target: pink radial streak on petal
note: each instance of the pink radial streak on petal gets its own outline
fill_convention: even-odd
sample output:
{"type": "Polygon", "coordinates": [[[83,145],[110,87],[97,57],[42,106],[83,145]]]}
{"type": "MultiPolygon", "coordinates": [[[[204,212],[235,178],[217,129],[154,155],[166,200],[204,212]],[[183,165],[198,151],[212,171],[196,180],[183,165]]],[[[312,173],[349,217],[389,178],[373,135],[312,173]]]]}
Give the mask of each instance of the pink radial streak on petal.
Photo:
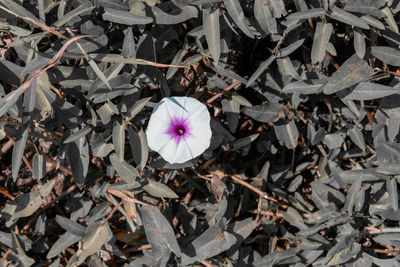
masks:
{"type": "Polygon", "coordinates": [[[180,142],[191,135],[191,129],[187,120],[182,118],[172,117],[169,123],[168,130],[167,128],[166,134],[168,134],[171,138],[175,140],[176,145],[179,145],[180,142]]]}

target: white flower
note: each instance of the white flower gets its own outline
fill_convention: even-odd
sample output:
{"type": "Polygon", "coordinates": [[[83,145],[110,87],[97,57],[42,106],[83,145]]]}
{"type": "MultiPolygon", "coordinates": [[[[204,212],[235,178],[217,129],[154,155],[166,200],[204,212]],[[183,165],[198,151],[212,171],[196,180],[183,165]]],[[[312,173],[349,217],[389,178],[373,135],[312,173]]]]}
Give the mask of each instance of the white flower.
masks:
{"type": "Polygon", "coordinates": [[[167,161],[172,164],[185,162],[198,156],[206,150],[209,146],[212,133],[210,126],[210,115],[205,105],[193,98],[189,97],[171,97],[167,98],[163,98],[155,107],[152,113],[146,132],[148,144],[151,149],[157,152],[167,161]]]}

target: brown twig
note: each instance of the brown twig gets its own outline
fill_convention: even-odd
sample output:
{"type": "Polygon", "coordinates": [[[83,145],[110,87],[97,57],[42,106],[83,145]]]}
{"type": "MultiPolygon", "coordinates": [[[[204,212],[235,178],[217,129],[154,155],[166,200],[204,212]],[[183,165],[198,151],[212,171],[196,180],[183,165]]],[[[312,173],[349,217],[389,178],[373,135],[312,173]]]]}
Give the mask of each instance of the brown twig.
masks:
{"type": "Polygon", "coordinates": [[[281,212],[274,212],[270,210],[261,210],[256,209],[248,211],[248,212],[252,214],[256,214],[260,213],[262,215],[266,216],[270,216],[279,218],[283,217],[283,213],[281,212]]]}
{"type": "Polygon", "coordinates": [[[148,250],[151,249],[151,245],[149,244],[144,244],[139,246],[127,248],[122,250],[122,252],[126,253],[140,251],[144,250],[148,250]]]}
{"type": "Polygon", "coordinates": [[[174,68],[183,68],[190,69],[190,66],[177,65],[173,65],[158,63],[142,59],[137,59],[135,60],[139,63],[144,63],[151,66],[167,68],[173,67],[174,68]]]}
{"type": "Polygon", "coordinates": [[[230,178],[246,187],[252,191],[256,193],[261,197],[272,201],[274,202],[278,202],[277,200],[271,197],[270,197],[264,192],[255,187],[244,181],[234,176],[228,175],[230,178]]]}
{"type": "MultiPolygon", "coordinates": [[[[55,30],[44,24],[31,18],[18,15],[18,14],[0,5],[0,8],[9,13],[24,20],[28,21],[45,30],[61,38],[69,40],[68,39],[68,38],[55,30]]],[[[0,0],[1,2],[5,2],[1,0],[0,0]]]]}
{"type": "Polygon", "coordinates": [[[128,196],[122,192],[118,190],[110,189],[108,189],[107,192],[120,198],[128,202],[132,202],[138,204],[139,204],[150,206],[154,206],[149,204],[128,196]]]}
{"type": "Polygon", "coordinates": [[[227,92],[234,88],[236,86],[240,84],[241,82],[239,81],[237,81],[233,83],[232,84],[225,88],[224,88],[222,92],[218,93],[209,99],[208,99],[206,103],[209,104],[210,104],[217,99],[222,96],[224,92],[227,92]]]}
{"type": "Polygon", "coordinates": [[[1,188],[0,189],[0,193],[9,198],[10,200],[14,200],[15,198],[14,196],[7,191],[1,188]]]}
{"type": "MultiPolygon", "coordinates": [[[[72,171],[68,168],[62,165],[59,165],[58,168],[62,171],[63,171],[65,175],[71,175],[72,177],[72,171]]],[[[56,161],[51,158],[47,155],[45,154],[46,161],[50,163],[55,169],[56,163],[56,161]]]]}
{"type": "Polygon", "coordinates": [[[206,260],[202,260],[201,263],[207,267],[214,267],[216,266],[210,263],[206,260]]]}
{"type": "Polygon", "coordinates": [[[121,206],[123,202],[119,202],[117,205],[116,204],[110,213],[109,213],[106,219],[103,224],[104,225],[112,216],[117,210],[119,206],[121,206]]]}
{"type": "Polygon", "coordinates": [[[26,166],[31,173],[33,173],[33,169],[32,166],[27,158],[23,155],[22,158],[26,166]]]}
{"type": "Polygon", "coordinates": [[[14,144],[14,140],[11,138],[4,144],[3,145],[0,150],[0,159],[2,159],[2,158],[11,148],[14,144]]]}
{"type": "Polygon", "coordinates": [[[82,35],[69,39],[62,47],[49,61],[45,66],[38,70],[26,81],[16,90],[9,96],[5,99],[8,102],[12,100],[16,95],[20,95],[27,90],[34,79],[38,77],[47,70],[54,66],[64,53],[65,51],[68,47],[70,45],[74,42],[78,40],[90,36],[88,35],[82,35]]]}

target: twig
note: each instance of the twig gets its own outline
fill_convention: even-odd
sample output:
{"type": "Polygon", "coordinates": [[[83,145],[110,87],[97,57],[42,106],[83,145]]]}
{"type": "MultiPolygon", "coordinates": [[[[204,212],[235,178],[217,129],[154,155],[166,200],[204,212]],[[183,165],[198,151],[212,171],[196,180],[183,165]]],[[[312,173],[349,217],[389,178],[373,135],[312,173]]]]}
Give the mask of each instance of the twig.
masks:
{"type": "Polygon", "coordinates": [[[26,166],[31,173],[33,173],[33,169],[32,166],[27,158],[23,155],[22,158],[26,166]]]}
{"type": "Polygon", "coordinates": [[[121,206],[123,202],[119,202],[117,205],[116,204],[110,213],[109,213],[106,219],[103,224],[104,225],[112,216],[117,210],[119,206],[120,207],[121,206]]]}
{"type": "Polygon", "coordinates": [[[206,260],[202,260],[201,263],[207,267],[214,267],[216,266],[210,263],[206,260]]]}
{"type": "Polygon", "coordinates": [[[62,47],[48,62],[44,67],[38,70],[26,81],[25,81],[16,91],[4,100],[9,101],[16,95],[20,93],[21,94],[27,90],[34,79],[38,77],[47,70],[54,66],[64,53],[65,51],[68,47],[70,45],[74,42],[80,39],[87,37],[89,37],[89,35],[81,35],[83,36],[79,36],[72,38],[65,43],[62,47]]]}
{"type": "MultiPolygon", "coordinates": [[[[58,168],[62,171],[63,171],[65,175],[71,175],[72,177],[72,171],[68,168],[62,165],[59,165],[58,168]]],[[[53,165],[51,166],[55,168],[56,164],[56,161],[51,158],[47,155],[45,153],[44,157],[45,155],[46,161],[47,161],[51,164],[53,165]]]]}
{"type": "Polygon", "coordinates": [[[138,251],[147,250],[151,249],[151,245],[149,244],[145,244],[143,245],[139,245],[141,246],[127,248],[122,250],[125,253],[134,252],[138,251]]]}
{"type": "MultiPolygon", "coordinates": [[[[28,21],[45,30],[61,38],[68,40],[68,38],[55,30],[40,22],[28,17],[21,16],[14,12],[0,5],[0,8],[9,13],[24,20],[28,21]]],[[[1,0],[0,0],[1,2],[5,2],[1,0]]]]}
{"type": "Polygon", "coordinates": [[[132,198],[128,196],[122,192],[118,190],[110,189],[108,189],[107,192],[116,196],[128,202],[132,202],[138,204],[146,205],[149,206],[153,206],[153,205],[143,202],[134,198],[132,198]]]}
{"type": "Polygon", "coordinates": [[[190,69],[190,66],[177,65],[173,65],[158,63],[142,59],[137,59],[135,60],[139,63],[144,63],[151,66],[167,68],[173,67],[174,68],[183,68],[190,69]]]}
{"type": "Polygon", "coordinates": [[[3,156],[10,150],[14,143],[14,140],[11,138],[1,147],[0,152],[0,158],[1,160],[3,156]]]}
{"type": "Polygon", "coordinates": [[[385,228],[381,229],[369,226],[367,226],[363,228],[369,231],[369,234],[373,234],[390,233],[400,233],[400,228],[385,228]]]}
{"type": "Polygon", "coordinates": [[[0,189],[0,193],[9,198],[10,200],[14,200],[15,198],[15,196],[14,196],[7,191],[1,188],[0,189]]]}
{"type": "Polygon", "coordinates": [[[246,187],[252,191],[256,193],[263,198],[270,200],[274,202],[279,202],[276,199],[272,198],[265,193],[255,187],[244,181],[234,176],[228,175],[230,178],[246,187]]]}
{"type": "Polygon", "coordinates": [[[283,213],[281,212],[275,212],[268,210],[261,210],[256,209],[248,211],[249,213],[256,214],[260,213],[261,214],[266,216],[270,216],[279,218],[283,217],[283,213]]]}
{"type": "Polygon", "coordinates": [[[227,92],[234,88],[236,86],[240,84],[241,82],[239,81],[237,81],[235,82],[223,89],[223,92],[218,93],[212,97],[208,100],[206,101],[208,102],[205,103],[210,104],[217,99],[222,96],[224,92],[227,92]]]}

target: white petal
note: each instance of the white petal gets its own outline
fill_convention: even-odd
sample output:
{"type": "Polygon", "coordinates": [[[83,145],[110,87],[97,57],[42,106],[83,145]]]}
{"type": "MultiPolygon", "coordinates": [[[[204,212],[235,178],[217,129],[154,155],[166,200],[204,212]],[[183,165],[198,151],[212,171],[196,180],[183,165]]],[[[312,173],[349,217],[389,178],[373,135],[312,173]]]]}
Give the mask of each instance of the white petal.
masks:
{"type": "Polygon", "coordinates": [[[201,131],[205,134],[200,134],[199,132],[183,140],[186,142],[186,143],[193,157],[196,157],[203,153],[210,145],[211,131],[211,129],[208,133],[208,131],[201,131]]]}
{"type": "Polygon", "coordinates": [[[179,143],[179,144],[176,150],[174,162],[171,163],[182,163],[194,158],[194,157],[188,147],[186,141],[185,143],[183,138],[179,143]]]}
{"type": "Polygon", "coordinates": [[[155,151],[157,151],[164,145],[171,140],[171,138],[166,132],[168,128],[168,124],[164,120],[157,116],[152,115],[150,119],[146,133],[148,144],[151,149],[155,151]]]}
{"type": "Polygon", "coordinates": [[[167,107],[166,98],[165,98],[162,100],[155,106],[153,111],[151,115],[150,122],[148,123],[150,123],[153,117],[157,117],[163,121],[164,121],[165,124],[168,124],[171,120],[170,112],[168,111],[167,107]]]}
{"type": "Polygon", "coordinates": [[[159,148],[157,152],[162,156],[162,158],[172,164],[174,163],[176,152],[176,147],[177,149],[176,143],[174,139],[169,138],[169,142],[165,143],[162,147],[159,148]]]}
{"type": "Polygon", "coordinates": [[[195,125],[199,123],[208,123],[206,124],[210,125],[210,115],[208,111],[204,105],[189,115],[188,119],[190,124],[191,125],[195,125]]]}
{"type": "MultiPolygon", "coordinates": [[[[191,116],[199,110],[202,110],[208,114],[208,110],[207,110],[206,106],[196,99],[188,97],[183,97],[184,99],[180,101],[182,101],[185,108],[184,116],[187,118],[191,116]]],[[[179,99],[178,102],[180,102],[179,99]]]]}
{"type": "Polygon", "coordinates": [[[184,98],[185,97],[172,97],[168,98],[163,98],[164,103],[168,113],[169,113],[170,118],[182,118],[185,108],[184,104],[185,100],[181,98],[184,98]]]}

